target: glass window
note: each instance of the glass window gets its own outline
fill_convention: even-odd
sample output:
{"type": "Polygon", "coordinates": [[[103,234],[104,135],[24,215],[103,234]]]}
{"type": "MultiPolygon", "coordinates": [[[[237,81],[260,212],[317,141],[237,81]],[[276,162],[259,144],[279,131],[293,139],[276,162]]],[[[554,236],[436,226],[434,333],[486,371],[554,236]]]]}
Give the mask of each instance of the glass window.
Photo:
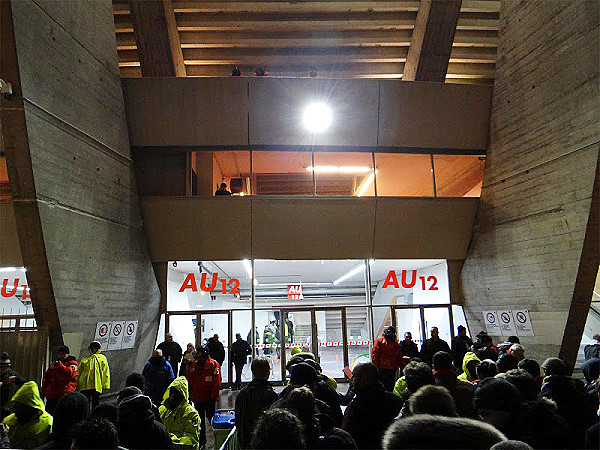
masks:
{"type": "Polygon", "coordinates": [[[375,153],[376,183],[377,196],[434,196],[432,169],[430,155],[414,154],[375,153]]]}
{"type": "Polygon", "coordinates": [[[445,304],[450,302],[447,265],[445,260],[372,260],[369,266],[371,277],[371,289],[373,305],[445,304]]]}
{"type": "MultiPolygon", "coordinates": [[[[189,314],[185,315],[169,315],[168,324],[169,322],[168,332],[173,335],[173,340],[178,343],[185,352],[188,343],[192,343],[195,347],[201,344],[201,341],[197,341],[196,337],[197,317],[195,314],[189,314]]],[[[164,341],[164,335],[159,335],[157,340],[159,344],[164,341]]]]}
{"type": "Polygon", "coordinates": [[[258,334],[257,345],[257,351],[258,355],[263,356],[269,359],[271,367],[271,374],[269,380],[274,381],[281,381],[282,373],[281,349],[280,340],[280,323],[279,319],[280,315],[280,310],[255,310],[256,332],[258,334]]]}
{"type": "Polygon", "coordinates": [[[314,167],[316,190],[316,195],[345,196],[374,196],[374,175],[372,153],[342,152],[315,152],[314,157],[315,166],[314,167]]]}
{"type": "Polygon", "coordinates": [[[355,306],[366,305],[365,278],[365,264],[363,260],[255,260],[255,307],[275,307],[280,308],[285,306],[295,308],[314,307],[355,306]]]}
{"type": "Polygon", "coordinates": [[[401,309],[396,309],[396,319],[397,335],[399,340],[404,339],[404,335],[406,332],[410,332],[412,336],[412,340],[420,347],[423,341],[423,337],[421,317],[421,313],[419,308],[403,308],[401,309]]]}
{"type": "Polygon", "coordinates": [[[437,327],[438,329],[440,339],[445,340],[450,347],[452,337],[450,328],[449,313],[448,308],[425,308],[424,311],[425,326],[427,331],[427,338],[431,338],[431,333],[430,331],[432,327],[437,327]]]}
{"type": "Polygon", "coordinates": [[[0,268],[0,297],[2,300],[2,306],[0,309],[1,316],[18,315],[33,315],[30,293],[26,276],[26,272],[25,268],[7,267],[5,268],[0,268]]]}
{"type": "Polygon", "coordinates": [[[485,158],[480,156],[448,155],[433,155],[437,197],[479,197],[481,194],[481,189],[483,177],[485,158]]]}
{"type": "Polygon", "coordinates": [[[226,192],[226,195],[250,195],[251,191],[250,180],[250,151],[202,151],[192,152],[190,157],[191,183],[192,195],[204,196],[221,195],[216,192],[226,192]],[[222,189],[219,189],[224,182],[226,186],[222,189]]]}
{"type": "Polygon", "coordinates": [[[354,307],[350,308],[346,308],[346,321],[348,341],[349,366],[352,370],[358,364],[369,362],[371,361],[370,352],[370,310],[366,307],[354,307]]]}
{"type": "Polygon", "coordinates": [[[454,330],[454,335],[458,335],[457,327],[461,325],[465,327],[467,331],[467,335],[471,338],[471,334],[464,312],[463,307],[459,305],[452,305],[452,310],[454,330]]]}
{"type": "Polygon", "coordinates": [[[318,352],[319,362],[324,374],[334,378],[343,378],[344,359],[344,344],[342,328],[342,313],[341,309],[316,310],[315,314],[319,343],[318,352]]]}
{"type": "Polygon", "coordinates": [[[172,261],[168,265],[167,290],[167,311],[251,309],[251,279],[246,266],[250,267],[249,262],[239,261],[177,261],[176,268],[172,261]]]}
{"type": "Polygon", "coordinates": [[[6,159],[4,156],[0,156],[0,202],[10,201],[11,196],[11,192],[8,175],[7,167],[6,163],[6,159]]]}
{"type": "Polygon", "coordinates": [[[378,307],[372,307],[372,319],[374,327],[374,332],[373,341],[379,337],[383,335],[384,329],[392,324],[392,313],[390,307],[378,307]]]}
{"type": "Polygon", "coordinates": [[[252,151],[253,191],[254,195],[313,195],[313,174],[311,170],[312,164],[312,152],[286,151],[252,151]]]}
{"type": "Polygon", "coordinates": [[[600,267],[599,267],[595,284],[592,295],[592,299],[580,345],[580,347],[576,363],[576,367],[580,367],[583,362],[586,358],[586,352],[588,356],[587,360],[594,355],[600,345],[593,337],[598,334],[600,329],[600,267]]]}

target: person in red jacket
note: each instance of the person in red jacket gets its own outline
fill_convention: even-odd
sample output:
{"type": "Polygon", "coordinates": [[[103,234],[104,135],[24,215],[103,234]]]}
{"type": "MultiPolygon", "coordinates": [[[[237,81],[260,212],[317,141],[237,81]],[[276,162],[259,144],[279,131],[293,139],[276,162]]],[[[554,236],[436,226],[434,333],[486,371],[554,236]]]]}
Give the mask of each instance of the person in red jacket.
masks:
{"type": "Polygon", "coordinates": [[[219,397],[219,392],[221,385],[221,368],[218,362],[210,358],[207,346],[201,346],[196,348],[196,361],[192,363],[186,375],[189,385],[190,399],[193,403],[200,416],[202,423],[199,440],[199,447],[202,448],[206,442],[206,433],[205,416],[210,421],[213,417],[215,413],[216,402],[219,397]]]}
{"type": "Polygon", "coordinates": [[[69,347],[65,346],[60,346],[58,350],[57,360],[51,364],[44,375],[40,394],[42,399],[47,398],[45,410],[52,415],[59,400],[65,395],[76,390],[76,385],[78,377],[78,364],[76,358],[70,355],[69,347]]]}
{"type": "Polygon", "coordinates": [[[403,368],[404,362],[401,347],[396,338],[396,329],[392,326],[388,326],[384,331],[383,336],[379,337],[374,343],[371,354],[372,363],[379,369],[379,377],[386,391],[392,392],[395,384],[397,370],[403,368]]]}

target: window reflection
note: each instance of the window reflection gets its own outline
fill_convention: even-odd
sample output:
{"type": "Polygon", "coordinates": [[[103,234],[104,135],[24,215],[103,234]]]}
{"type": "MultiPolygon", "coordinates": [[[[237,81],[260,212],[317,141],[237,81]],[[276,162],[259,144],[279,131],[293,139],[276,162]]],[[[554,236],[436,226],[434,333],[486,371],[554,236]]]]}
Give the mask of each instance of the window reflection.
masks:
{"type": "Polygon", "coordinates": [[[375,153],[375,165],[377,172],[376,178],[377,196],[434,196],[432,169],[431,166],[431,160],[430,155],[416,154],[375,153]]]}
{"type": "Polygon", "coordinates": [[[485,158],[478,156],[452,155],[434,155],[433,158],[435,173],[436,191],[438,197],[479,197],[481,194],[485,158]]]}
{"type": "Polygon", "coordinates": [[[4,156],[0,156],[0,202],[5,202],[10,201],[11,196],[11,192],[8,175],[7,167],[6,163],[6,159],[4,156]]]}
{"type": "Polygon", "coordinates": [[[287,151],[283,152],[273,151],[254,151],[252,155],[254,190],[254,194],[261,195],[313,195],[313,174],[309,169],[312,165],[312,156],[311,152],[307,152],[287,151]]]}
{"type": "Polygon", "coordinates": [[[375,196],[374,183],[374,174],[372,154],[368,153],[346,152],[315,152],[314,156],[315,168],[314,166],[316,190],[316,195],[347,196],[375,196]]]}

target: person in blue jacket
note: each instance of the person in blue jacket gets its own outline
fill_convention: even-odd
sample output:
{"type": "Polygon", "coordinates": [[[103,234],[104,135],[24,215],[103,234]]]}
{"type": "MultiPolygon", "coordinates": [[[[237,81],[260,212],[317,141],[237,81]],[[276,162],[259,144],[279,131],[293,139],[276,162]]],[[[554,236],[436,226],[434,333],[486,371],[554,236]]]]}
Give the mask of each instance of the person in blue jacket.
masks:
{"type": "Polygon", "coordinates": [[[144,368],[142,373],[145,379],[147,388],[147,393],[154,404],[159,405],[162,403],[162,398],[165,392],[173,380],[175,379],[172,367],[163,356],[161,349],[156,349],[144,368]]]}

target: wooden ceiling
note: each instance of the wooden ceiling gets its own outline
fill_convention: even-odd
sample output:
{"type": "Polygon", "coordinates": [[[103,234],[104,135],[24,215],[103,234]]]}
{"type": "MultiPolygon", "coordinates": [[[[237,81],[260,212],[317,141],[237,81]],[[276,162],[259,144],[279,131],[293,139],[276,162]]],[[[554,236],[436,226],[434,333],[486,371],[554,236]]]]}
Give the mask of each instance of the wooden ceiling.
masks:
{"type": "MultiPolygon", "coordinates": [[[[407,63],[427,52],[437,59],[444,50],[439,40],[448,40],[449,57],[444,64],[446,82],[478,84],[493,84],[498,36],[500,0],[395,1],[268,1],[156,0],[149,2],[160,8],[161,18],[151,17],[147,23],[158,24],[146,36],[134,31],[130,9],[135,10],[138,18],[152,8],[148,2],[113,0],[114,16],[119,63],[122,77],[138,77],[142,75],[138,50],[139,39],[151,40],[164,29],[165,40],[142,44],[147,48],[169,45],[176,76],[227,76],[235,65],[250,77],[258,66],[262,66],[273,76],[307,77],[313,66],[322,77],[341,78],[401,78],[407,63]],[[444,6],[452,2],[458,3],[455,15],[444,6]],[[428,3],[432,11],[424,14],[424,5],[428,3]],[[436,5],[442,5],[443,11],[434,11],[436,5]],[[426,27],[433,27],[433,34],[428,34],[426,27]]],[[[419,73],[406,67],[406,73],[419,73]]]]}

